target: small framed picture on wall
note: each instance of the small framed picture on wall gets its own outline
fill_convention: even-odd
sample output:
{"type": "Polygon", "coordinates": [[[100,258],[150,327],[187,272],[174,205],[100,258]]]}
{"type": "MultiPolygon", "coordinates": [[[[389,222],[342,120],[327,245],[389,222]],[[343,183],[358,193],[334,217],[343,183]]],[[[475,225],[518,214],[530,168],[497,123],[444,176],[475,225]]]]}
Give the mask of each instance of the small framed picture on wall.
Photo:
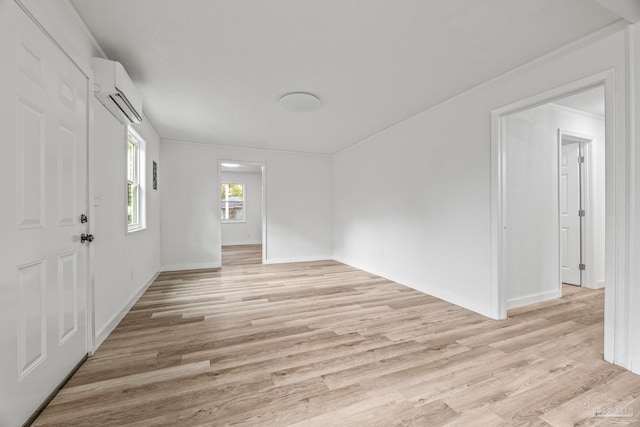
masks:
{"type": "Polygon", "coordinates": [[[154,161],[152,163],[152,186],[154,190],[157,190],[158,188],[157,167],[157,163],[158,162],[154,161]]]}

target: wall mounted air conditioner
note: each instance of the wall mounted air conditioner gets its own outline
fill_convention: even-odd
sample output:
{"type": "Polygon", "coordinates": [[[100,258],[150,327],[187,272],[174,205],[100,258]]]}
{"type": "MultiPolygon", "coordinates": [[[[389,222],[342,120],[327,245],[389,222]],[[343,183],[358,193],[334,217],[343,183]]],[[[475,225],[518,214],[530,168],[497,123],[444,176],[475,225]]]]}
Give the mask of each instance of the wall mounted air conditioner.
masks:
{"type": "Polygon", "coordinates": [[[142,100],[140,95],[122,65],[118,62],[100,58],[92,58],[92,67],[95,76],[94,83],[94,91],[95,95],[105,107],[124,123],[140,123],[142,120],[142,100]]]}

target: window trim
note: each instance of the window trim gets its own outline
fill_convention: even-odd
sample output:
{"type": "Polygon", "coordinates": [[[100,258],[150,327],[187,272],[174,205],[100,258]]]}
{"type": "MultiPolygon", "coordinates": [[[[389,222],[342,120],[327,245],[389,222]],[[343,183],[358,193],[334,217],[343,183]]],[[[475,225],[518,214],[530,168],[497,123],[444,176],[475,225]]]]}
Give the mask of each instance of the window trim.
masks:
{"type": "Polygon", "coordinates": [[[139,133],[130,126],[125,126],[125,219],[125,233],[129,234],[146,229],[146,143],[139,133]],[[138,193],[137,191],[138,203],[138,222],[134,224],[129,224],[128,216],[129,214],[128,196],[129,174],[129,154],[128,145],[131,140],[136,147],[136,165],[135,163],[138,193]]]}
{"type": "MultiPolygon", "coordinates": [[[[242,196],[243,214],[243,219],[239,220],[229,219],[224,219],[220,218],[221,223],[226,224],[238,224],[247,222],[247,212],[246,199],[247,201],[246,192],[246,182],[242,181],[243,182],[236,181],[232,182],[222,180],[219,186],[235,184],[238,184],[242,186],[242,190],[243,198],[242,196]]],[[[219,203],[222,203],[224,201],[221,199],[219,199],[219,203]]]]}

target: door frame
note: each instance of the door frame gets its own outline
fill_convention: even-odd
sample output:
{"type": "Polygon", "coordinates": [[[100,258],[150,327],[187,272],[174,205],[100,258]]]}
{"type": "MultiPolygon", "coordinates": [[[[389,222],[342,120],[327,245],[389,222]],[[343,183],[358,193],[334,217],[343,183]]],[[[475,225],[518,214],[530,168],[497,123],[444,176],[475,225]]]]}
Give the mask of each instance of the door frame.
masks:
{"type": "MultiPolygon", "coordinates": [[[[217,188],[219,189],[222,182],[222,163],[234,163],[242,165],[257,166],[261,167],[261,218],[262,223],[261,232],[262,260],[262,264],[266,264],[267,258],[267,200],[266,193],[267,165],[263,162],[245,161],[241,160],[225,159],[218,159],[217,176],[217,188]]],[[[220,217],[219,210],[216,209],[218,221],[218,229],[219,243],[218,248],[220,255],[220,264],[222,267],[222,221],[218,218],[220,217]]]]}
{"type": "Polygon", "coordinates": [[[507,252],[506,193],[506,134],[505,124],[507,116],[545,104],[599,86],[605,86],[605,144],[606,238],[605,282],[604,359],[625,367],[629,366],[627,337],[629,314],[628,303],[629,291],[628,283],[629,265],[629,209],[626,184],[629,168],[627,153],[629,149],[626,138],[616,132],[616,105],[625,100],[618,100],[616,94],[616,69],[610,69],[518,101],[491,111],[491,317],[495,319],[507,319],[506,292],[506,256],[507,252]]]}
{"type": "MultiPolygon", "coordinates": [[[[580,286],[592,289],[598,288],[596,281],[595,265],[595,246],[594,241],[596,233],[595,230],[595,210],[593,180],[593,157],[592,146],[595,136],[573,131],[562,129],[558,129],[557,133],[558,149],[558,174],[560,174],[562,145],[566,143],[577,143],[584,159],[580,175],[581,207],[585,212],[582,222],[580,232],[580,248],[582,256],[582,261],[585,265],[585,269],[581,274],[580,286]]],[[[560,270],[560,278],[562,279],[561,268],[560,270]]]]}

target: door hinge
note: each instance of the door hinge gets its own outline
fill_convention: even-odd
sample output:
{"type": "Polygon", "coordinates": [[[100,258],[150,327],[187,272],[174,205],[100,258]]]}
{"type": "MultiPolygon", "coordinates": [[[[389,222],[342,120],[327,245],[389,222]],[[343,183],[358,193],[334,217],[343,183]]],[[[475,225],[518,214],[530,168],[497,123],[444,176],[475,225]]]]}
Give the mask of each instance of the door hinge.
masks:
{"type": "Polygon", "coordinates": [[[581,217],[585,217],[585,210],[579,210],[578,212],[578,216],[581,217]]]}
{"type": "Polygon", "coordinates": [[[584,264],[579,264],[579,270],[583,271],[586,270],[586,265],[584,264]]]}
{"type": "Polygon", "coordinates": [[[578,163],[580,164],[584,163],[585,159],[584,156],[578,156],[578,163]]]}

